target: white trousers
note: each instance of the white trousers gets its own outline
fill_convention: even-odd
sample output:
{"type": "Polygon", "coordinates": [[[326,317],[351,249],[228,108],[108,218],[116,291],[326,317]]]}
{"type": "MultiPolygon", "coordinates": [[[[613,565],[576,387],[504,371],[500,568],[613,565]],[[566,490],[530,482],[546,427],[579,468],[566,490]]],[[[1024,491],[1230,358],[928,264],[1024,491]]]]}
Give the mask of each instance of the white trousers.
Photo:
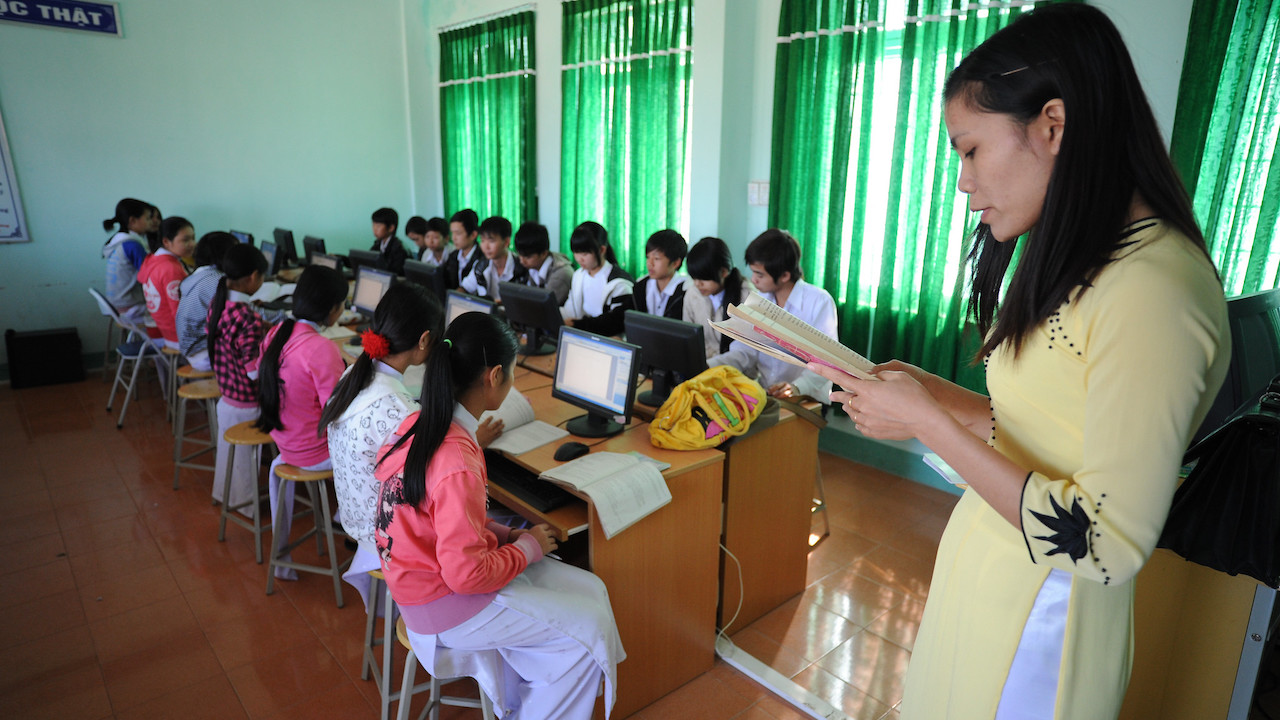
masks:
{"type": "Polygon", "coordinates": [[[995,720],[1054,720],[1072,578],[1071,574],[1059,569],[1052,569],[1043,584],[1024,627],[1020,642],[1003,689],[995,720]]]}
{"type": "MultiPolygon", "coordinates": [[[[221,431],[218,435],[214,478],[212,488],[212,497],[217,502],[221,503],[226,482],[226,469],[230,448],[224,437],[225,431],[241,423],[257,420],[260,414],[259,407],[245,408],[235,406],[220,398],[216,406],[218,427],[221,431]]],[[[257,496],[258,488],[258,468],[253,461],[253,447],[241,446],[236,453],[234,467],[232,468],[229,506],[233,507],[249,501],[257,496]]],[[[239,510],[242,515],[252,518],[252,507],[246,507],[239,510]]]]}
{"type": "Polygon", "coordinates": [[[211,361],[206,350],[186,357],[189,363],[194,369],[204,372],[212,371],[211,361]]]}
{"type": "Polygon", "coordinates": [[[438,677],[473,676],[492,701],[499,717],[530,720],[591,718],[604,679],[606,717],[611,713],[615,694],[616,664],[625,658],[604,585],[595,575],[547,557],[531,566],[500,591],[491,604],[474,617],[437,635],[422,635],[408,631],[410,643],[423,666],[438,677]]]}
{"type": "MultiPolygon", "coordinates": [[[[271,465],[268,481],[273,530],[273,554],[288,545],[293,514],[295,483],[286,483],[284,503],[278,527],[276,523],[276,507],[282,481],[276,473],[276,468],[284,462],[281,455],[277,455],[271,465]]],[[[277,567],[274,574],[278,579],[297,580],[297,572],[292,568],[277,567]]],[[[308,471],[332,469],[331,459],[326,459],[322,462],[314,465],[301,468],[308,471]]],[[[318,504],[313,510],[318,523],[319,514],[322,510],[318,504]]],[[[291,553],[281,559],[288,561],[292,560],[291,553]]]]}

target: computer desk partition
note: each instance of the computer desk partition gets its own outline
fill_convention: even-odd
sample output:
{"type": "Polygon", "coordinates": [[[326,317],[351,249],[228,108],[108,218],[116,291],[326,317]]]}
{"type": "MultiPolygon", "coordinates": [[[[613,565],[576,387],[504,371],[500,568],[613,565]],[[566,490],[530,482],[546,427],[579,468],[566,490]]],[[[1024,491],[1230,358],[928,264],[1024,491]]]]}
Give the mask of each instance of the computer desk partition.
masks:
{"type": "MultiPolygon", "coordinates": [[[[721,558],[719,570],[720,600],[718,614],[719,627],[735,617],[730,631],[743,628],[805,590],[814,486],[818,458],[818,428],[783,409],[778,422],[720,446],[725,453],[721,489],[723,508],[721,543],[738,559],[721,558]],[[739,564],[741,568],[742,590],[739,594],[739,564]]],[[[521,358],[524,370],[551,375],[554,371],[556,354],[521,358]]],[[[636,402],[632,414],[644,420],[651,420],[658,409],[636,402]]],[[[641,386],[641,391],[650,387],[648,379],[641,386]]],[[[650,445],[640,452],[658,450],[650,445]]]]}
{"type": "MultiPolygon", "coordinates": [[[[533,522],[547,522],[562,540],[572,532],[587,531],[589,568],[606,583],[627,658],[618,668],[618,698],[613,717],[625,718],[713,667],[716,618],[721,496],[724,456],[719,450],[684,452],[664,450],[651,446],[646,423],[633,421],[623,433],[601,441],[591,440],[592,450],[625,453],[635,450],[672,465],[664,473],[673,501],[607,541],[592,509],[586,500],[544,514],[493,485],[488,489],[492,497],[533,522]]],[[[557,425],[584,412],[551,396],[551,385],[524,390],[539,420],[557,425]]],[[[552,443],[512,458],[536,473],[560,464],[552,457],[559,443],[552,443]]],[[[521,375],[516,383],[534,382],[521,375]]]]}

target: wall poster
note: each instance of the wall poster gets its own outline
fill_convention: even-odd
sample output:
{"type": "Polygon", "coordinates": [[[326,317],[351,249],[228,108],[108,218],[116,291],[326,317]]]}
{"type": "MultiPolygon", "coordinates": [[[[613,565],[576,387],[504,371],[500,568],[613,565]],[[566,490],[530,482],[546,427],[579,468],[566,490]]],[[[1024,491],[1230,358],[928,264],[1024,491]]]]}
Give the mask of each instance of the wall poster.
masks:
{"type": "Polygon", "coordinates": [[[0,242],[30,242],[30,236],[24,218],[20,196],[3,121],[3,115],[0,113],[0,242]]]}

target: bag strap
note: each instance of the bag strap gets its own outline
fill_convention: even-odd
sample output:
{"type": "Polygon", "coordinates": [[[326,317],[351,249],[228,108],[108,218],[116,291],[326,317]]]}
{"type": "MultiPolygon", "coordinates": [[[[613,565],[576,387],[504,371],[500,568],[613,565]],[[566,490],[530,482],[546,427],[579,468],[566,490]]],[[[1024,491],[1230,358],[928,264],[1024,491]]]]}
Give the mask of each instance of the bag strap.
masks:
{"type": "Polygon", "coordinates": [[[820,429],[824,428],[828,425],[828,420],[818,413],[806,408],[799,403],[791,400],[783,399],[777,399],[779,404],[784,408],[790,411],[798,417],[812,424],[820,429]]]}

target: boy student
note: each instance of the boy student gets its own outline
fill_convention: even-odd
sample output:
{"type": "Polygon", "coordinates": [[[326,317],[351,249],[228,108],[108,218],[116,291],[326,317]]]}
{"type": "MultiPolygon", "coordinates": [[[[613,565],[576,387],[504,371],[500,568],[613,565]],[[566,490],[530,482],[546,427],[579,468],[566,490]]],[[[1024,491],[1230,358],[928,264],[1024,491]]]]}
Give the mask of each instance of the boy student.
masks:
{"type": "Polygon", "coordinates": [[[474,210],[467,208],[454,213],[449,222],[450,233],[455,249],[450,253],[446,262],[446,284],[451,289],[458,289],[461,285],[461,280],[474,271],[474,265],[481,256],[477,249],[477,241],[479,221],[478,215],[474,210]]]}
{"type": "Polygon", "coordinates": [[[375,211],[371,216],[372,224],[372,230],[375,240],[370,249],[380,253],[378,267],[397,275],[403,275],[405,260],[409,257],[401,241],[395,236],[398,228],[398,213],[392,208],[384,207],[375,211]]]}
{"type": "Polygon", "coordinates": [[[480,249],[483,256],[475,262],[473,271],[462,278],[460,287],[466,292],[495,300],[500,302],[499,282],[515,282],[524,283],[528,275],[528,270],[514,259],[509,252],[512,230],[511,223],[503,217],[493,216],[485,220],[479,227],[480,249]]]}
{"type": "Polygon", "coordinates": [[[529,271],[524,282],[536,287],[549,289],[555,293],[558,304],[563,305],[568,297],[572,281],[573,269],[569,259],[561,253],[550,251],[549,233],[546,227],[534,222],[525,222],[514,234],[514,245],[520,264],[529,271]]]}
{"type": "MultiPolygon", "coordinates": [[[[800,249],[796,240],[786,230],[768,229],[746,247],[745,260],[751,271],[751,281],[760,294],[829,337],[837,338],[837,318],[834,300],[826,291],[804,282],[799,264],[800,249]]],[[[708,366],[730,365],[759,380],[773,397],[786,398],[805,396],[827,403],[831,389],[831,382],[809,371],[754,351],[738,341],[733,341],[728,351],[708,359],[708,366]]]]}
{"type": "Polygon", "coordinates": [[[677,231],[665,229],[652,234],[645,245],[647,276],[636,281],[633,294],[636,309],[651,314],[676,319],[682,318],[687,277],[676,277],[687,254],[687,242],[677,231]]]}
{"type": "Polygon", "coordinates": [[[436,266],[444,264],[453,249],[453,244],[445,242],[449,232],[448,224],[443,218],[435,217],[427,220],[419,216],[413,216],[405,225],[406,234],[414,243],[418,249],[416,259],[431,265],[436,266]]]}

